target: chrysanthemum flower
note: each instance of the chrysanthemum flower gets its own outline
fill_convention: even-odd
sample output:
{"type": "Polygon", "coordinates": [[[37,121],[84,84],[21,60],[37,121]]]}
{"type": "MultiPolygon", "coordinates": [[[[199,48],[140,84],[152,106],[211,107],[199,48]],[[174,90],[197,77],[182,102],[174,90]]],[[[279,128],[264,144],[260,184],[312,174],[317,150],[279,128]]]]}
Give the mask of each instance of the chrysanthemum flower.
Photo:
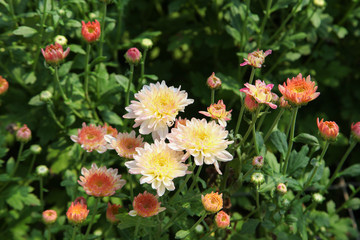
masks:
{"type": "Polygon", "coordinates": [[[133,127],[141,126],[139,130],[140,134],[146,134],[153,133],[153,138],[157,140],[159,136],[161,139],[165,138],[168,131],[168,127],[172,126],[179,111],[183,111],[186,106],[194,102],[194,99],[187,99],[187,93],[184,91],[180,91],[180,88],[168,87],[163,80],[162,83],[150,84],[150,86],[145,85],[139,93],[135,94],[135,98],[139,101],[131,101],[131,104],[125,109],[129,112],[123,116],[124,118],[135,119],[135,124],[133,127]]]}
{"type": "Polygon", "coordinates": [[[252,165],[258,169],[261,169],[263,167],[264,163],[264,158],[261,156],[256,156],[253,158],[252,165]]]}
{"type": "Polygon", "coordinates": [[[320,122],[318,117],[317,119],[317,124],[320,134],[324,140],[336,141],[335,140],[339,133],[339,128],[337,124],[333,121],[326,121],[324,122],[322,118],[320,122]]]}
{"type": "Polygon", "coordinates": [[[118,135],[114,137],[110,135],[105,135],[105,140],[109,143],[111,148],[115,149],[119,156],[130,159],[133,159],[133,155],[137,152],[134,150],[138,147],[142,148],[144,146],[143,139],[140,135],[137,138],[135,135],[135,131],[131,131],[131,133],[118,133],[118,135]]]}
{"type": "Polygon", "coordinates": [[[51,224],[55,222],[57,218],[57,212],[53,210],[47,210],[43,211],[42,215],[43,221],[46,224],[51,224]]]}
{"type": "Polygon", "coordinates": [[[360,141],[360,122],[356,122],[358,123],[352,123],[351,128],[351,133],[354,138],[358,141],[360,141]]]}
{"type": "Polygon", "coordinates": [[[129,215],[134,216],[138,215],[142,217],[150,217],[158,214],[166,209],[165,207],[160,207],[161,202],[158,202],[158,198],[152,194],[146,191],[143,193],[141,193],[136,196],[133,201],[133,206],[134,210],[129,211],[129,215]]]}
{"type": "Polygon", "coordinates": [[[250,112],[255,112],[259,106],[258,102],[250,95],[248,94],[246,94],[244,101],[245,108],[250,112]]]}
{"type": "Polygon", "coordinates": [[[121,188],[125,185],[126,181],[121,179],[121,175],[117,175],[119,169],[114,169],[110,168],[108,169],[104,166],[98,168],[94,162],[89,170],[83,167],[81,170],[81,174],[84,176],[80,176],[80,180],[77,182],[83,187],[87,194],[92,196],[99,197],[111,196],[116,193],[114,192],[121,188]]]}
{"type": "Polygon", "coordinates": [[[174,127],[176,128],[179,124],[186,125],[187,118],[183,119],[180,117],[179,118],[175,120],[175,124],[174,127]]]}
{"type": "Polygon", "coordinates": [[[217,76],[216,78],[214,71],[210,77],[208,77],[207,82],[207,86],[211,89],[216,89],[220,88],[222,83],[220,79],[217,76]]]}
{"type": "Polygon", "coordinates": [[[81,33],[84,39],[89,43],[91,43],[98,40],[99,39],[101,34],[101,29],[100,24],[96,19],[94,22],[90,22],[86,23],[83,21],[82,22],[82,29],[81,33]]]}
{"type": "Polygon", "coordinates": [[[56,44],[53,44],[46,46],[45,50],[43,49],[41,49],[41,51],[47,63],[53,65],[57,65],[62,61],[63,61],[70,51],[70,48],[67,48],[64,53],[63,48],[59,43],[54,43],[56,44]]]}
{"type": "Polygon", "coordinates": [[[152,188],[157,190],[157,195],[162,196],[166,190],[173,191],[175,188],[173,181],[174,178],[184,176],[187,172],[187,164],[182,163],[183,153],[178,151],[173,150],[166,144],[164,140],[159,141],[155,140],[154,144],[145,143],[144,148],[136,148],[137,154],[134,154],[134,161],[129,161],[125,163],[125,166],[129,168],[129,173],[134,174],[141,174],[143,175],[140,180],[140,184],[147,183],[151,184],[152,188]]]}
{"type": "Polygon", "coordinates": [[[283,108],[287,109],[291,107],[288,102],[289,101],[285,100],[284,96],[281,96],[279,100],[279,104],[281,108],[283,108]]]}
{"type": "Polygon", "coordinates": [[[67,217],[69,221],[70,222],[74,224],[79,224],[83,223],[86,219],[88,215],[89,211],[86,204],[82,204],[81,202],[74,203],[76,202],[72,202],[66,214],[67,217]]]}
{"type": "Polygon", "coordinates": [[[284,84],[278,86],[279,91],[283,94],[284,98],[291,103],[298,106],[303,105],[313,100],[319,96],[320,94],[321,93],[317,92],[316,93],[317,87],[314,82],[310,80],[310,75],[307,76],[306,79],[302,77],[302,73],[299,73],[298,76],[292,78],[291,80],[288,78],[286,83],[282,83],[284,84]]]}
{"type": "Polygon", "coordinates": [[[218,228],[223,228],[221,229],[227,228],[230,224],[230,216],[226,213],[223,211],[221,211],[217,213],[215,217],[215,222],[218,228]]]}
{"type": "Polygon", "coordinates": [[[248,54],[248,59],[243,58],[245,62],[241,63],[240,66],[242,66],[249,65],[257,68],[261,68],[263,63],[264,63],[265,59],[265,57],[272,53],[272,50],[268,50],[264,52],[263,51],[258,49],[258,50],[248,54]]]}
{"type": "Polygon", "coordinates": [[[233,143],[233,141],[227,141],[228,131],[225,131],[224,128],[212,121],[208,123],[205,119],[199,120],[192,117],[191,121],[187,120],[186,126],[180,125],[176,128],[172,128],[171,133],[166,137],[170,140],[169,147],[177,151],[187,150],[187,152],[183,159],[185,159],[192,155],[197,166],[198,165],[203,165],[204,161],[207,165],[213,164],[219,174],[222,174],[220,170],[218,161],[222,161],[224,162],[231,161],[233,157],[226,149],[228,145],[233,143]]]}
{"type": "Polygon", "coordinates": [[[71,140],[82,145],[80,146],[88,152],[92,152],[94,150],[98,151],[99,153],[103,153],[107,150],[106,143],[104,137],[106,133],[106,131],[103,127],[90,124],[88,127],[84,122],[81,129],[78,129],[78,135],[73,135],[71,136],[71,140]]]}
{"type": "Polygon", "coordinates": [[[223,100],[219,100],[218,103],[214,103],[210,105],[211,106],[207,108],[207,112],[203,111],[199,111],[199,113],[212,118],[212,119],[217,120],[219,124],[223,127],[226,127],[227,123],[225,122],[231,120],[231,114],[232,110],[228,111],[226,111],[226,106],[223,102],[223,100]]]}
{"type": "Polygon", "coordinates": [[[25,123],[23,126],[24,127],[19,128],[16,133],[16,138],[18,141],[26,143],[26,142],[30,141],[32,136],[31,131],[25,123]]]}
{"type": "Polygon", "coordinates": [[[272,84],[267,84],[263,81],[259,80],[256,80],[255,85],[249,84],[250,83],[245,83],[246,88],[243,88],[239,90],[253,97],[258,103],[262,104],[266,104],[272,108],[272,109],[276,109],[277,107],[276,105],[272,103],[273,99],[273,94],[271,91],[274,85],[272,84]]]}
{"type": "Polygon", "coordinates": [[[109,202],[108,201],[108,205],[106,213],[106,218],[109,222],[114,223],[120,222],[119,221],[119,220],[116,216],[119,212],[119,208],[121,208],[122,207],[118,204],[112,204],[109,202]]]}
{"type": "Polygon", "coordinates": [[[217,212],[223,208],[223,204],[222,193],[220,194],[219,195],[217,191],[216,193],[213,192],[210,193],[205,195],[206,196],[201,195],[201,197],[202,203],[206,211],[208,211],[212,213],[216,213],[217,212]]]}
{"type": "Polygon", "coordinates": [[[9,85],[7,80],[1,76],[0,77],[0,95],[4,93],[8,90],[9,85]]]}
{"type": "Polygon", "coordinates": [[[128,49],[124,56],[126,60],[129,64],[133,64],[135,65],[139,63],[142,57],[142,55],[140,51],[136,48],[135,47],[133,48],[128,49]]]}
{"type": "Polygon", "coordinates": [[[118,132],[117,129],[112,127],[106,123],[105,123],[103,127],[105,129],[105,133],[106,135],[110,135],[114,137],[117,137],[118,132]]]}

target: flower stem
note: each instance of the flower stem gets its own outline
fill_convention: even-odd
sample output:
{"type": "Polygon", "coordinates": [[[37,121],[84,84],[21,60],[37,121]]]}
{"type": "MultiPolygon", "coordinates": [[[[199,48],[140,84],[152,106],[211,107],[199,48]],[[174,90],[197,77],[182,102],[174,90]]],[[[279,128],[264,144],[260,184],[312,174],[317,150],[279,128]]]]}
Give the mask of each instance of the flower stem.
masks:
{"type": "Polygon", "coordinates": [[[204,165],[200,165],[199,167],[198,165],[198,169],[196,173],[192,183],[189,188],[189,191],[192,191],[194,187],[197,183],[197,178],[198,178],[200,173],[202,169],[202,166],[204,165]]]}
{"type": "Polygon", "coordinates": [[[96,214],[98,206],[98,204],[100,200],[100,198],[98,197],[96,197],[94,209],[91,220],[86,231],[86,233],[84,239],[87,240],[88,238],[88,236],[91,230],[92,225],[94,222],[94,221],[96,214]]]}
{"type": "Polygon", "coordinates": [[[212,230],[207,232],[200,240],[204,240],[208,239],[208,237],[218,229],[218,228],[216,225],[212,230]]]}
{"type": "Polygon", "coordinates": [[[126,97],[125,106],[128,106],[129,104],[130,89],[132,80],[133,78],[134,68],[134,64],[130,64],[130,75],[129,79],[126,93],[126,97]]]}
{"type": "Polygon", "coordinates": [[[103,11],[101,22],[101,32],[100,41],[99,52],[99,56],[103,56],[103,47],[105,32],[105,20],[107,12],[107,4],[105,0],[103,6],[102,12],[103,11]]]}
{"type": "Polygon", "coordinates": [[[255,166],[254,166],[243,175],[242,179],[245,179],[248,175],[252,173],[255,168],[255,166]]]}
{"type": "Polygon", "coordinates": [[[257,118],[258,115],[260,111],[260,107],[258,107],[256,111],[253,115],[252,117],[252,121],[247,131],[242,139],[240,143],[240,146],[244,144],[252,130],[252,129],[255,125],[257,118]]]}
{"type": "Polygon", "coordinates": [[[72,237],[71,240],[75,240],[77,230],[78,226],[76,224],[73,229],[72,237]]]}
{"type": "Polygon", "coordinates": [[[43,14],[41,20],[40,32],[39,37],[40,35],[40,41],[37,45],[35,54],[33,67],[33,71],[35,71],[37,66],[40,54],[40,45],[41,45],[43,40],[44,26],[46,18],[46,12],[47,0],[44,0],[43,5],[43,14]]]}
{"type": "Polygon", "coordinates": [[[47,240],[51,240],[51,230],[50,232],[51,225],[48,224],[47,227],[47,232],[48,232],[47,236],[47,240]]]}
{"type": "MultiPolygon", "coordinates": [[[[186,178],[185,179],[180,186],[173,196],[170,198],[169,203],[175,199],[183,189],[186,185],[192,174],[187,174],[186,178]]],[[[191,171],[193,171],[194,170],[196,165],[195,166],[195,162],[194,164],[191,171]]]]}
{"type": "Polygon", "coordinates": [[[91,102],[89,96],[88,90],[89,70],[89,59],[91,47],[90,43],[87,43],[86,53],[85,60],[85,64],[84,81],[84,86],[85,98],[89,105],[91,104],[91,102]]]}
{"type": "Polygon", "coordinates": [[[140,217],[138,217],[135,228],[134,237],[134,239],[137,239],[138,232],[140,224],[140,217]]]}
{"type": "Polygon", "coordinates": [[[130,196],[132,202],[134,198],[133,187],[132,175],[130,174],[128,174],[128,178],[130,187],[130,196]]]}
{"type": "Polygon", "coordinates": [[[252,68],[249,80],[249,84],[252,84],[254,78],[255,72],[255,67],[252,67],[252,68]]]}
{"type": "Polygon", "coordinates": [[[55,66],[55,81],[57,84],[60,91],[62,98],[63,96],[64,101],[67,101],[68,99],[63,90],[60,83],[59,79],[58,70],[58,66],[55,66]]]}
{"type": "Polygon", "coordinates": [[[349,197],[336,211],[336,213],[340,212],[344,207],[345,209],[346,204],[359,192],[360,192],[360,187],[356,189],[349,197]]]}
{"type": "Polygon", "coordinates": [[[262,22],[261,25],[258,38],[257,43],[258,48],[261,48],[262,37],[265,26],[267,21],[270,16],[271,13],[270,8],[271,8],[272,0],[268,0],[267,3],[266,12],[262,22]]]}
{"type": "Polygon", "coordinates": [[[285,163],[283,168],[283,172],[284,176],[286,174],[288,165],[289,159],[293,144],[293,141],[295,129],[296,118],[298,110],[299,107],[297,105],[292,111],[291,125],[290,138],[289,136],[288,150],[284,161],[285,163]]]}
{"type": "Polygon", "coordinates": [[[43,196],[43,178],[41,175],[39,179],[40,196],[40,203],[42,209],[44,207],[43,196]]]}
{"type": "Polygon", "coordinates": [[[215,89],[211,89],[211,103],[209,104],[213,104],[215,100],[215,89]]]}
{"type": "MultiPolygon", "coordinates": [[[[259,150],[257,145],[256,136],[255,124],[252,124],[252,131],[254,143],[255,152],[258,157],[259,155],[259,150]]],[[[254,119],[255,117],[254,121],[256,121],[256,117],[258,116],[255,116],[256,113],[255,112],[253,117],[254,119]]]]}
{"type": "Polygon", "coordinates": [[[206,211],[202,211],[202,215],[200,219],[189,229],[189,234],[194,230],[196,226],[204,220],[207,215],[207,212],[206,211]]]}
{"type": "Polygon", "coordinates": [[[256,204],[257,208],[256,208],[257,210],[256,211],[258,212],[259,220],[262,221],[260,208],[259,199],[259,194],[258,187],[256,187],[256,204]]]}
{"type": "Polygon", "coordinates": [[[278,123],[281,117],[285,110],[284,108],[281,108],[278,114],[272,124],[265,136],[264,139],[264,143],[265,143],[271,134],[274,128],[278,123]]]}
{"type": "Polygon", "coordinates": [[[36,158],[36,154],[33,154],[33,155],[30,166],[28,170],[28,174],[27,175],[29,176],[31,174],[34,164],[36,158]]]}
{"type": "Polygon", "coordinates": [[[52,108],[53,105],[52,102],[49,102],[46,104],[47,108],[47,109],[50,115],[54,121],[58,126],[59,127],[62,129],[66,128],[60,123],[56,117],[56,116],[52,108]]]}
{"type": "Polygon", "coordinates": [[[145,47],[144,52],[142,56],[140,64],[141,70],[141,74],[139,80],[138,86],[138,90],[140,90],[142,86],[145,82],[145,76],[144,78],[145,70],[145,62],[147,54],[148,49],[146,48],[145,47]]]}

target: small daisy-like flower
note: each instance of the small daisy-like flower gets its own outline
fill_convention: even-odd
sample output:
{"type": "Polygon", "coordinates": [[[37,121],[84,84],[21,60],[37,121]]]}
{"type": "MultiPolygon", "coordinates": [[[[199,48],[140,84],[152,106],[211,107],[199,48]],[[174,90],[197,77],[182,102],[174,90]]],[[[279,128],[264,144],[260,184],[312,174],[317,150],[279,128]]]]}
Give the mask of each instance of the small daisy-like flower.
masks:
{"type": "Polygon", "coordinates": [[[223,211],[221,211],[217,213],[215,217],[215,222],[218,228],[223,228],[221,229],[227,228],[230,224],[230,216],[226,213],[223,211]]]}
{"type": "Polygon", "coordinates": [[[135,135],[135,131],[131,131],[131,133],[118,133],[118,135],[114,137],[110,135],[105,135],[105,140],[109,143],[111,148],[115,149],[119,156],[130,159],[133,159],[133,155],[137,153],[136,152],[135,149],[139,147],[141,148],[144,146],[143,139],[140,135],[137,138],[135,135]]]}
{"type": "Polygon", "coordinates": [[[207,86],[211,89],[216,89],[220,88],[222,83],[220,79],[217,76],[216,78],[214,71],[210,77],[208,77],[207,82],[207,86]]]}
{"type": "Polygon", "coordinates": [[[84,176],[80,176],[80,180],[77,182],[83,187],[87,194],[92,196],[99,197],[111,196],[115,194],[115,191],[121,188],[125,185],[126,181],[121,179],[121,175],[118,175],[118,169],[114,169],[110,168],[108,169],[104,166],[98,168],[94,162],[89,170],[83,167],[81,170],[81,174],[84,176]]]}
{"type": "Polygon", "coordinates": [[[187,120],[186,125],[180,125],[176,128],[172,128],[171,133],[166,137],[170,140],[169,147],[177,151],[181,151],[186,150],[187,152],[183,159],[187,159],[191,155],[193,155],[196,165],[203,165],[204,161],[206,165],[214,164],[215,168],[219,174],[222,174],[220,170],[218,161],[222,161],[224,162],[231,161],[233,157],[226,149],[228,145],[233,143],[233,141],[227,141],[228,131],[225,131],[224,128],[212,121],[208,123],[205,119],[200,120],[193,118],[191,121],[187,120]]]}
{"type": "Polygon", "coordinates": [[[287,188],[285,184],[283,183],[279,183],[276,188],[277,192],[281,194],[286,194],[287,192],[287,188]]]}
{"type": "Polygon", "coordinates": [[[71,136],[71,140],[82,145],[80,146],[88,152],[92,152],[94,150],[98,151],[99,153],[103,153],[107,150],[106,143],[104,137],[106,133],[106,131],[103,127],[90,124],[88,127],[85,122],[84,124],[83,122],[82,128],[78,130],[78,135],[73,135],[71,136]]]}
{"type": "Polygon", "coordinates": [[[103,127],[105,129],[105,133],[106,135],[110,135],[114,137],[117,137],[118,132],[117,129],[112,127],[106,123],[105,123],[103,127]]]}
{"type": "Polygon", "coordinates": [[[202,203],[206,211],[208,211],[212,213],[216,213],[217,212],[223,208],[223,203],[222,192],[219,196],[218,192],[215,193],[213,192],[210,193],[205,195],[206,196],[201,195],[201,197],[202,203]]]}
{"type": "Polygon", "coordinates": [[[250,112],[255,112],[259,106],[258,102],[250,95],[248,94],[247,93],[244,100],[245,108],[250,112]]]}
{"type": "Polygon", "coordinates": [[[259,80],[256,80],[255,85],[249,84],[250,83],[245,83],[246,88],[243,88],[239,90],[253,97],[258,103],[262,104],[266,104],[272,108],[272,109],[276,109],[277,107],[276,105],[272,103],[273,101],[273,94],[271,91],[274,85],[272,84],[267,84],[263,81],[259,80]]]}
{"type": "Polygon", "coordinates": [[[57,65],[66,58],[70,51],[70,48],[67,48],[64,52],[63,50],[63,46],[58,43],[54,43],[56,44],[53,44],[46,46],[45,50],[43,49],[41,49],[41,51],[47,63],[53,65],[57,65]]]}
{"type": "Polygon", "coordinates": [[[131,210],[129,213],[130,216],[134,216],[149,217],[156,215],[166,209],[165,207],[160,207],[161,202],[159,202],[157,197],[152,194],[146,191],[143,193],[141,193],[136,196],[133,201],[133,206],[134,210],[131,210]]]}
{"type": "Polygon", "coordinates": [[[317,119],[317,124],[320,134],[324,140],[326,140],[335,141],[339,133],[339,128],[337,124],[333,121],[326,121],[324,122],[322,118],[320,122],[318,117],[317,119]]]}
{"type": "Polygon", "coordinates": [[[100,24],[96,19],[94,22],[90,22],[86,23],[83,21],[82,22],[82,28],[81,33],[84,39],[89,43],[91,43],[97,41],[100,37],[101,33],[101,29],[100,24]]]}
{"type": "Polygon", "coordinates": [[[65,36],[61,35],[57,35],[54,40],[55,42],[56,43],[57,43],[63,46],[67,45],[68,40],[67,39],[65,36]]]}
{"type": "Polygon", "coordinates": [[[112,204],[109,202],[108,201],[108,205],[106,213],[106,218],[109,222],[114,223],[120,222],[119,221],[119,220],[116,216],[119,212],[119,208],[121,208],[122,207],[118,204],[112,204]]]}
{"type": "Polygon", "coordinates": [[[264,158],[261,156],[256,156],[253,158],[252,165],[258,169],[262,168],[264,164],[264,158]]]}
{"type": "Polygon", "coordinates": [[[136,48],[135,47],[133,48],[128,49],[124,56],[126,60],[129,64],[133,64],[135,65],[139,63],[142,57],[142,55],[140,51],[136,48]]]}
{"type": "Polygon", "coordinates": [[[164,80],[162,83],[150,84],[150,86],[145,85],[140,92],[136,93],[135,98],[139,101],[131,101],[131,104],[125,109],[129,112],[123,116],[124,118],[135,119],[135,124],[133,127],[141,126],[139,130],[140,134],[146,134],[153,133],[153,138],[157,140],[159,136],[161,139],[165,138],[168,132],[168,127],[172,126],[179,111],[184,111],[186,106],[194,102],[193,98],[188,100],[186,91],[180,91],[180,88],[168,87],[164,80]]]}
{"type": "Polygon", "coordinates": [[[86,204],[82,204],[81,202],[74,203],[76,202],[72,202],[66,214],[67,217],[69,221],[70,222],[74,224],[79,224],[83,223],[86,219],[88,215],[89,211],[86,204]]]}
{"type": "Polygon", "coordinates": [[[55,222],[57,218],[57,212],[53,210],[47,210],[43,211],[42,215],[43,221],[46,224],[51,224],[55,222]]]}
{"type": "Polygon", "coordinates": [[[0,95],[4,93],[8,90],[9,85],[7,80],[1,76],[0,77],[0,95]]]}
{"type": "Polygon", "coordinates": [[[175,188],[173,181],[174,178],[184,176],[187,172],[187,164],[182,163],[183,153],[178,151],[173,150],[166,144],[164,140],[159,141],[155,140],[154,144],[145,143],[144,148],[136,148],[137,154],[133,154],[134,161],[129,161],[125,163],[125,166],[129,168],[129,173],[134,174],[139,174],[143,175],[140,180],[140,184],[146,183],[151,184],[152,188],[157,190],[157,195],[162,196],[166,190],[173,191],[175,188]]]}
{"type": "Polygon", "coordinates": [[[25,143],[29,141],[30,141],[31,137],[32,136],[31,131],[27,126],[25,123],[21,128],[17,130],[16,135],[16,139],[21,142],[25,143]]]}
{"type": "Polygon", "coordinates": [[[317,98],[320,94],[321,93],[317,92],[316,93],[317,87],[314,82],[310,80],[310,75],[307,76],[306,79],[302,77],[302,73],[299,73],[298,76],[292,78],[291,80],[288,78],[286,83],[282,83],[284,84],[278,86],[279,91],[283,94],[284,98],[290,103],[294,105],[300,106],[305,104],[317,98]]]}
{"type": "Polygon", "coordinates": [[[223,102],[223,100],[219,100],[218,103],[214,103],[210,105],[211,106],[207,108],[207,112],[203,111],[199,111],[199,113],[212,118],[212,119],[217,120],[219,124],[223,127],[226,127],[227,123],[225,122],[231,120],[231,114],[232,110],[228,111],[226,111],[226,106],[223,102]]]}
{"type": "Polygon", "coordinates": [[[248,59],[245,59],[244,57],[244,62],[239,65],[242,66],[248,65],[252,66],[256,68],[261,68],[263,63],[264,63],[265,59],[265,57],[272,53],[272,50],[268,50],[264,52],[263,51],[258,49],[258,50],[248,54],[248,59]]]}
{"type": "Polygon", "coordinates": [[[351,128],[351,135],[356,139],[354,140],[360,141],[360,122],[356,122],[358,123],[352,123],[351,128]]]}

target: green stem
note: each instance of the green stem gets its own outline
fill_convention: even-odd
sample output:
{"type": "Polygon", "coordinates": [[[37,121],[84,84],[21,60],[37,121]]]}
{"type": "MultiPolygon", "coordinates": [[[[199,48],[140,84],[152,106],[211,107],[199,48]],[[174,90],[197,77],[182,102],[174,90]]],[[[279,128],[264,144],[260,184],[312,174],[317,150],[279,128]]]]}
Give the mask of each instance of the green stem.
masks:
{"type": "Polygon", "coordinates": [[[65,102],[66,101],[68,100],[68,99],[63,90],[60,83],[58,72],[58,66],[55,66],[55,81],[57,84],[61,94],[65,102]]]}
{"type": "Polygon", "coordinates": [[[10,14],[16,28],[18,26],[17,21],[16,15],[14,11],[13,0],[9,0],[9,8],[10,14]]]}
{"type": "Polygon", "coordinates": [[[36,50],[34,60],[33,71],[35,71],[37,66],[40,54],[40,45],[42,44],[43,40],[43,35],[45,27],[44,24],[45,24],[46,16],[46,12],[47,0],[44,0],[43,10],[43,14],[41,19],[40,34],[39,33],[40,39],[40,43],[39,41],[36,47],[36,50]]]}
{"type": "Polygon", "coordinates": [[[194,230],[196,226],[204,220],[207,215],[207,213],[208,212],[204,211],[203,210],[201,218],[189,229],[189,234],[194,230]]]}
{"type": "Polygon", "coordinates": [[[130,75],[127,88],[126,95],[125,106],[127,107],[129,104],[130,91],[131,83],[133,78],[134,68],[134,64],[130,64],[130,75]]]}
{"type": "Polygon", "coordinates": [[[88,236],[91,230],[92,225],[94,222],[94,221],[96,214],[98,206],[98,204],[100,200],[100,198],[98,197],[96,197],[94,209],[91,220],[86,231],[86,233],[84,239],[87,240],[88,238],[88,236]]]}
{"type": "Polygon", "coordinates": [[[356,189],[349,197],[336,211],[336,213],[340,212],[344,207],[345,209],[346,204],[359,192],[360,192],[360,187],[356,189]]]}
{"type": "Polygon", "coordinates": [[[258,38],[257,44],[258,48],[261,48],[262,37],[264,30],[266,24],[268,19],[269,19],[271,13],[270,10],[272,4],[272,0],[268,0],[267,3],[266,12],[261,25],[258,38]]]}
{"type": "Polygon", "coordinates": [[[255,113],[252,117],[252,121],[247,131],[242,139],[240,143],[240,146],[242,146],[245,142],[250,134],[252,130],[252,129],[255,125],[257,117],[260,111],[260,107],[258,107],[255,113]]]}
{"type": "Polygon", "coordinates": [[[28,170],[28,174],[27,175],[29,176],[31,174],[34,164],[36,158],[36,154],[33,154],[33,155],[30,166],[28,170]]]}
{"type": "Polygon", "coordinates": [[[221,182],[220,188],[222,192],[223,190],[224,192],[225,187],[226,189],[226,184],[229,176],[230,170],[230,165],[228,164],[226,164],[225,171],[223,178],[221,182]]]}
{"type": "Polygon", "coordinates": [[[212,230],[207,232],[200,240],[204,240],[208,239],[208,237],[218,229],[218,228],[216,225],[212,230]]]}
{"type": "Polygon", "coordinates": [[[200,165],[199,167],[198,165],[198,169],[196,173],[192,183],[189,188],[190,193],[191,192],[196,184],[197,182],[197,178],[198,178],[200,173],[202,169],[202,166],[204,165],[200,165]]]}
{"type": "Polygon", "coordinates": [[[260,131],[260,129],[264,121],[264,120],[266,117],[268,113],[268,110],[271,108],[268,106],[267,105],[259,121],[258,122],[258,123],[256,127],[256,131],[260,131]]]}
{"type": "Polygon", "coordinates": [[[42,208],[44,207],[43,196],[43,179],[41,175],[39,179],[40,194],[40,203],[42,208]]]}
{"type": "Polygon", "coordinates": [[[75,224],[73,231],[71,240],[75,240],[77,230],[78,226],[76,225],[75,224]]]}
{"type": "MultiPolygon", "coordinates": [[[[259,152],[256,139],[256,133],[255,124],[252,124],[252,130],[254,145],[255,151],[257,156],[259,156],[259,152]]],[[[255,118],[254,121],[256,121],[256,117],[258,117],[254,115],[258,112],[254,113],[252,114],[254,114],[253,118],[255,118]]]]}
{"type": "Polygon", "coordinates": [[[145,70],[145,62],[147,54],[148,49],[146,49],[148,48],[144,49],[144,53],[143,53],[140,64],[141,66],[141,73],[138,86],[138,90],[140,90],[143,84],[145,84],[145,76],[144,78],[145,70]]]}
{"type": "Polygon", "coordinates": [[[248,175],[252,173],[255,168],[255,166],[254,166],[243,175],[242,179],[245,179],[248,175]]]}
{"type": "Polygon", "coordinates": [[[215,89],[211,89],[211,103],[209,104],[213,104],[215,100],[215,89]]]}
{"type": "Polygon", "coordinates": [[[255,69],[256,71],[255,67],[252,67],[252,68],[249,80],[249,84],[252,84],[255,74],[255,69]]]}
{"type": "Polygon", "coordinates": [[[264,144],[267,141],[272,132],[274,128],[278,123],[281,117],[285,110],[284,108],[281,108],[278,114],[272,124],[265,136],[264,139],[264,144]]]}
{"type": "Polygon", "coordinates": [[[47,240],[51,240],[51,234],[50,227],[51,229],[50,224],[47,224],[47,232],[48,232],[47,236],[47,240]]]}
{"type": "Polygon", "coordinates": [[[91,47],[90,43],[87,43],[86,53],[85,60],[85,65],[84,80],[84,84],[85,98],[89,105],[91,104],[91,102],[88,91],[89,69],[89,60],[91,47]]]}
{"type": "Polygon", "coordinates": [[[256,188],[256,204],[257,208],[256,211],[258,212],[259,220],[262,221],[261,215],[261,211],[259,201],[259,192],[257,186],[256,188]]]}
{"type": "Polygon", "coordinates": [[[66,128],[60,123],[56,117],[56,116],[52,108],[52,103],[49,102],[47,104],[46,103],[47,109],[50,115],[54,121],[58,126],[59,127],[62,129],[66,128]]]}
{"type": "Polygon", "coordinates": [[[138,217],[135,228],[134,237],[135,240],[137,239],[138,231],[139,231],[140,221],[140,217],[138,217]]]}
{"type": "Polygon", "coordinates": [[[132,174],[129,174],[128,177],[130,189],[130,196],[132,202],[134,198],[133,187],[132,174]]]}
{"type": "Polygon", "coordinates": [[[107,5],[106,1],[104,1],[103,8],[103,12],[101,22],[101,34],[100,38],[99,55],[100,57],[103,56],[103,47],[105,32],[105,20],[107,12],[107,5]]]}
{"type": "MultiPolygon", "coordinates": [[[[192,174],[187,174],[187,175],[185,179],[180,186],[173,196],[170,198],[169,203],[173,201],[176,198],[186,185],[192,174]]],[[[191,170],[192,172],[195,168],[195,164],[193,164],[193,166],[191,170]]]]}
{"type": "Polygon", "coordinates": [[[292,111],[291,125],[290,138],[289,136],[288,150],[285,159],[284,163],[285,162],[283,170],[283,174],[285,175],[286,174],[288,165],[289,159],[293,144],[293,141],[295,129],[296,118],[298,110],[299,107],[297,106],[295,107],[294,107],[292,111]]]}

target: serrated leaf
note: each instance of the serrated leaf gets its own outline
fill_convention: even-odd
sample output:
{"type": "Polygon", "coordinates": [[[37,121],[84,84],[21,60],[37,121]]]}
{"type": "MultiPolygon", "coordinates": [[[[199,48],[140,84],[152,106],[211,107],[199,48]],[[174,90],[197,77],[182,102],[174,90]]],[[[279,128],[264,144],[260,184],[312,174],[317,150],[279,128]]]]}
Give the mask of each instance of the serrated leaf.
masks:
{"type": "Polygon", "coordinates": [[[13,34],[22,36],[26,38],[30,37],[37,33],[37,30],[33,28],[26,26],[20,26],[20,27],[13,31],[13,34]]]}
{"type": "Polygon", "coordinates": [[[308,150],[309,152],[309,147],[306,145],[304,145],[298,153],[296,150],[294,150],[292,151],[290,156],[288,169],[287,170],[288,175],[292,175],[299,169],[305,168],[307,165],[310,159],[307,156],[308,150]]]}
{"type": "Polygon", "coordinates": [[[286,137],[285,133],[278,131],[273,131],[270,136],[270,140],[277,150],[281,153],[283,158],[284,158],[286,154],[288,149],[288,145],[286,141],[286,137]]]}
{"type": "Polygon", "coordinates": [[[355,177],[360,175],[360,164],[354,164],[338,174],[338,176],[348,176],[355,177]]]}
{"type": "Polygon", "coordinates": [[[302,133],[300,134],[294,138],[294,142],[298,142],[311,145],[314,146],[320,145],[319,144],[319,143],[318,139],[314,136],[306,133],[302,133]]]}

